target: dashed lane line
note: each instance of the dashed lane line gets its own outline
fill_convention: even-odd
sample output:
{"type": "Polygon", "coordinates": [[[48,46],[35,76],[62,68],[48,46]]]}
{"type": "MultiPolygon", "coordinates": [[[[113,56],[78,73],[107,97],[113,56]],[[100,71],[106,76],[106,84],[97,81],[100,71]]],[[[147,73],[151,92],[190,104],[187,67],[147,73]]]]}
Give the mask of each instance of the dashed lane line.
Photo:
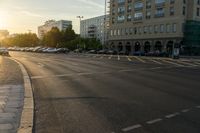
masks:
{"type": "Polygon", "coordinates": [[[184,65],[173,62],[166,60],[162,60],[163,62],[175,65],[180,67],[184,67],[184,65]]]}
{"type": "Polygon", "coordinates": [[[157,123],[162,121],[162,119],[160,118],[152,120],[145,122],[148,124],[152,124],[157,123]]]}
{"type": "Polygon", "coordinates": [[[147,62],[142,59],[138,57],[134,56],[133,57],[143,63],[145,63],[147,62]]]}
{"type": "Polygon", "coordinates": [[[186,113],[190,111],[190,109],[184,109],[180,112],[185,113],[186,113]]]}
{"type": "Polygon", "coordinates": [[[130,126],[126,128],[123,128],[122,130],[123,132],[127,132],[131,130],[136,129],[142,127],[142,125],[138,124],[136,125],[130,126]]]}
{"type": "Polygon", "coordinates": [[[181,114],[177,112],[175,113],[171,114],[164,116],[169,119],[179,115],[181,114]]]}

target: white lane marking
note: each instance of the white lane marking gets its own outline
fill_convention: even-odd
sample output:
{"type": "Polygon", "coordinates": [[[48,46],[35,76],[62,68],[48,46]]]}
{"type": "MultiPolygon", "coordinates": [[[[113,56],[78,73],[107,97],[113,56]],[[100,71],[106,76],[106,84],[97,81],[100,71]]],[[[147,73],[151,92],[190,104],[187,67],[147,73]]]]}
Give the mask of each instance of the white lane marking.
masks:
{"type": "Polygon", "coordinates": [[[144,63],[146,63],[143,59],[139,58],[140,57],[132,56],[141,62],[144,63]]]}
{"type": "Polygon", "coordinates": [[[166,60],[162,60],[163,62],[175,65],[180,67],[184,67],[185,66],[174,62],[173,62],[166,60]]]}
{"type": "Polygon", "coordinates": [[[200,65],[200,62],[194,62],[195,64],[200,65]]]}
{"type": "Polygon", "coordinates": [[[197,66],[197,65],[187,62],[182,61],[178,61],[176,62],[181,63],[185,65],[193,66],[197,66]]]}
{"type": "Polygon", "coordinates": [[[162,69],[160,68],[162,67],[153,67],[155,68],[150,68],[150,70],[162,69]]]}
{"type": "Polygon", "coordinates": [[[200,105],[198,106],[195,107],[199,109],[200,109],[200,105]]]}
{"type": "Polygon", "coordinates": [[[120,60],[120,56],[118,54],[118,60],[120,60]]]}
{"type": "Polygon", "coordinates": [[[114,56],[112,55],[107,58],[110,59],[114,56]]]}
{"type": "Polygon", "coordinates": [[[130,126],[126,128],[123,128],[122,130],[123,132],[127,132],[131,130],[136,129],[142,127],[142,125],[138,124],[136,125],[130,126]]]}
{"type": "Polygon", "coordinates": [[[152,120],[145,122],[148,124],[152,124],[162,121],[162,119],[160,118],[152,120]]]}
{"type": "Polygon", "coordinates": [[[177,112],[177,113],[170,114],[165,116],[165,117],[169,119],[170,118],[172,118],[178,115],[179,115],[181,114],[177,112]]]}
{"type": "Polygon", "coordinates": [[[162,65],[162,63],[155,60],[151,59],[152,62],[162,65]]]}
{"type": "Polygon", "coordinates": [[[184,109],[180,112],[185,113],[186,113],[190,111],[190,109],[184,109]]]}

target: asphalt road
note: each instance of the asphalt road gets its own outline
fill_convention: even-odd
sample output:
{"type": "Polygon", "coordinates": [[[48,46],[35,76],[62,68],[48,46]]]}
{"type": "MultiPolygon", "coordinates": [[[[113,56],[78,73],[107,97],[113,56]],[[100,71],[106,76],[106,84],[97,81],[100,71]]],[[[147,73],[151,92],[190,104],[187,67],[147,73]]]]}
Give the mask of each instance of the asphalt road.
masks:
{"type": "Polygon", "coordinates": [[[194,60],[190,59],[174,60],[162,58],[131,57],[121,56],[91,55],[76,55],[72,54],[68,55],[60,54],[45,54],[12,52],[11,56],[15,58],[25,65],[31,77],[34,90],[35,106],[35,132],[38,133],[125,133],[123,132],[132,133],[200,133],[200,60],[194,60]]]}

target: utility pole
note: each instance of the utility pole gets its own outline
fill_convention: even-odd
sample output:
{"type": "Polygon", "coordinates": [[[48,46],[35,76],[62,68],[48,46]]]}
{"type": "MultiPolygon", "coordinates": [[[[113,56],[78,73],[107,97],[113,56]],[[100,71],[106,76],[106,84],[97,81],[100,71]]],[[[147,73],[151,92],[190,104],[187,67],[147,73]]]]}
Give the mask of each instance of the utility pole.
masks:
{"type": "MultiPolygon", "coordinates": [[[[81,28],[81,19],[85,17],[82,16],[77,16],[78,19],[79,17],[80,26],[80,30],[81,28]]],[[[79,44],[80,46],[81,41],[79,36],[79,44]]],[[[79,46],[78,47],[78,43],[77,46],[77,50],[79,46]]],[[[79,31],[81,32],[81,30],[79,31]]],[[[80,34],[81,34],[82,33],[80,33],[80,34]]]]}

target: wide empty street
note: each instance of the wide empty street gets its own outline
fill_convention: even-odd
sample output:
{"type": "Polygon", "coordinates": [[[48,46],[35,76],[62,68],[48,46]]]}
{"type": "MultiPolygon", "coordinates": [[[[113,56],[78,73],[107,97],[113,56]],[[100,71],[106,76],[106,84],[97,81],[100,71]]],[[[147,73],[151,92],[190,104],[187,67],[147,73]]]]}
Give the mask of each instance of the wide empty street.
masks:
{"type": "Polygon", "coordinates": [[[34,131],[37,133],[200,133],[200,59],[184,59],[174,60],[169,58],[125,56],[111,55],[74,54],[50,54],[18,52],[10,52],[11,56],[23,64],[27,70],[31,78],[34,93],[35,107],[35,123],[34,131]]]}

